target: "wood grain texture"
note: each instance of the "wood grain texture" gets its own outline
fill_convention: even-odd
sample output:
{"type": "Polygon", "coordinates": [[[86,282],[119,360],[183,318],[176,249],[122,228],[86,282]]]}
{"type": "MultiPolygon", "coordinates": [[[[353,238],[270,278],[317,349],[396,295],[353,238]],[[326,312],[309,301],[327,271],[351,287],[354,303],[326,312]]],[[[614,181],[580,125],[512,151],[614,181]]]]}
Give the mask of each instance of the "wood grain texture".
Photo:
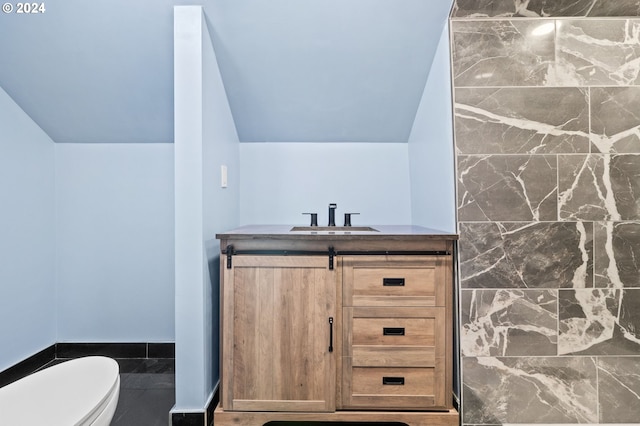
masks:
{"type": "MultiPolygon", "coordinates": [[[[226,257],[221,255],[221,405],[214,415],[216,425],[258,425],[273,421],[384,421],[403,422],[410,426],[435,425],[458,425],[459,414],[452,409],[453,317],[453,255],[404,255],[384,254],[337,255],[334,259],[334,270],[328,270],[328,255],[233,255],[231,269],[226,269],[226,257]],[[328,353],[329,316],[333,317],[334,353],[328,353]],[[389,377],[404,377],[405,385],[382,385],[385,374],[389,377]],[[403,278],[405,286],[382,286],[383,278],[403,278]],[[385,329],[403,329],[404,335],[383,335],[385,329]]],[[[436,250],[453,253],[456,236],[443,236],[361,235],[334,237],[291,238],[283,234],[248,235],[241,232],[225,234],[222,249],[229,243],[253,250],[328,250],[329,244],[343,250],[366,251],[436,250]]]]}
{"type": "Polygon", "coordinates": [[[446,292],[445,271],[442,270],[443,263],[448,256],[345,256],[343,260],[343,303],[347,306],[445,306],[446,292]],[[384,286],[384,278],[404,279],[404,286],[384,286]]]}
{"type": "Polygon", "coordinates": [[[257,426],[264,425],[272,421],[322,422],[399,422],[411,426],[459,426],[459,413],[454,409],[428,412],[422,411],[338,411],[329,413],[275,412],[236,412],[224,410],[219,404],[214,413],[214,425],[219,426],[257,426]]]}
{"type": "Polygon", "coordinates": [[[348,307],[343,309],[343,330],[344,352],[342,375],[342,406],[346,408],[368,408],[387,407],[420,409],[448,407],[446,397],[451,391],[446,388],[447,369],[451,366],[445,361],[446,346],[445,327],[447,310],[443,307],[379,307],[348,307]],[[409,371],[411,380],[402,386],[382,386],[381,381],[385,371],[396,372],[404,369],[409,371]],[[406,336],[383,336],[384,327],[404,327],[406,336]]]}
{"type": "Polygon", "coordinates": [[[353,345],[384,345],[407,346],[434,346],[435,342],[435,318],[387,318],[365,317],[358,317],[353,319],[353,345]],[[401,332],[401,335],[392,333],[401,332]]]}
{"type": "Polygon", "coordinates": [[[224,317],[232,324],[225,328],[225,342],[224,355],[229,358],[223,365],[223,403],[226,410],[243,410],[330,411],[335,409],[335,352],[329,352],[329,317],[334,317],[334,339],[340,335],[336,333],[336,319],[337,275],[329,269],[325,258],[314,256],[237,256],[231,269],[225,269],[225,283],[232,286],[225,294],[224,317]]]}
{"type": "Polygon", "coordinates": [[[433,368],[387,368],[353,367],[353,384],[352,391],[354,396],[429,396],[433,395],[434,383],[433,368]],[[398,378],[402,378],[404,382],[402,385],[387,385],[383,384],[383,377],[398,378]]]}

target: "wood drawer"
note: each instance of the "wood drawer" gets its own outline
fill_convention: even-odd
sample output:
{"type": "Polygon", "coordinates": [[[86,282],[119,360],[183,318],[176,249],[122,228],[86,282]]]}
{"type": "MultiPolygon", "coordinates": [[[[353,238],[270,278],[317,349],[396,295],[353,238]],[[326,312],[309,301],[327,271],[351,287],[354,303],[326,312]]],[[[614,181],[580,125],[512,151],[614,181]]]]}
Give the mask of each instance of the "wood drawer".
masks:
{"type": "Polygon", "coordinates": [[[344,307],[343,312],[343,344],[344,356],[342,364],[342,407],[347,408],[372,408],[437,409],[444,408],[445,403],[446,361],[446,324],[444,307],[344,307]],[[403,384],[394,384],[393,377],[398,378],[403,384]],[[392,378],[384,383],[384,378],[392,378]]]}
{"type": "Polygon", "coordinates": [[[401,368],[353,367],[347,406],[352,408],[363,407],[378,409],[394,408],[415,409],[424,409],[437,406],[442,404],[441,397],[442,392],[437,385],[436,368],[401,368]]]}
{"type": "Polygon", "coordinates": [[[363,367],[353,367],[353,374],[352,391],[353,395],[433,395],[434,377],[433,368],[385,368],[363,367]]]}
{"type": "Polygon", "coordinates": [[[433,346],[435,342],[435,326],[436,318],[432,317],[412,318],[408,317],[394,318],[354,317],[352,321],[353,345],[384,345],[417,346],[433,346]]]}
{"type": "Polygon", "coordinates": [[[447,270],[444,264],[451,256],[344,256],[343,261],[343,297],[345,306],[445,306],[447,270]]]}
{"type": "Polygon", "coordinates": [[[443,359],[445,352],[445,309],[440,307],[345,307],[343,311],[343,346],[346,357],[352,358],[353,366],[390,367],[433,367],[438,359],[443,359]]]}

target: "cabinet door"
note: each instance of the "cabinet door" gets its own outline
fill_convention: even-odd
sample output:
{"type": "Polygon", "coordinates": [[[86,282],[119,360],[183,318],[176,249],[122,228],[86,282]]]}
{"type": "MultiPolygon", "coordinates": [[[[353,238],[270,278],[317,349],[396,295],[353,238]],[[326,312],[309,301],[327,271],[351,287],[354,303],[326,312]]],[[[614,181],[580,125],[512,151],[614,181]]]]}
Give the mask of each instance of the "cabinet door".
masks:
{"type": "Polygon", "coordinates": [[[328,269],[328,258],[321,256],[250,256],[238,255],[233,257],[232,268],[228,270],[223,262],[223,326],[222,393],[223,409],[233,411],[331,411],[335,409],[336,352],[329,347],[339,336],[336,310],[338,282],[337,271],[328,269]]]}

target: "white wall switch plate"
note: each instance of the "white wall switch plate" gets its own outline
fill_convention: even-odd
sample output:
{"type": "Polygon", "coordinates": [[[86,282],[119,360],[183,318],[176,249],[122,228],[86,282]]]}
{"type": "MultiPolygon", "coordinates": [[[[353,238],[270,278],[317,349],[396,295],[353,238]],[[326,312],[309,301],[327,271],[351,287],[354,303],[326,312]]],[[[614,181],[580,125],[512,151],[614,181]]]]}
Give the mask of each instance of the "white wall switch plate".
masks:
{"type": "Polygon", "coordinates": [[[221,165],[221,187],[223,188],[227,188],[228,184],[228,179],[227,166],[225,165],[221,165]]]}

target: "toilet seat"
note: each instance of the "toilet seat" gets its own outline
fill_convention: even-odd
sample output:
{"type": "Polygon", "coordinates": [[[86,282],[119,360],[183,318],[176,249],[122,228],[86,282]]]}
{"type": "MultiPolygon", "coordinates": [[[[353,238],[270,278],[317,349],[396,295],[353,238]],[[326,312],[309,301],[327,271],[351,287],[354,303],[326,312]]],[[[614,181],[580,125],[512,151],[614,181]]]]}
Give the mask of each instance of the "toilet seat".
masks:
{"type": "Polygon", "coordinates": [[[80,426],[91,425],[113,402],[119,394],[120,381],[118,364],[115,360],[104,357],[86,357],[64,362],[45,369],[10,384],[0,389],[0,425],[25,426],[41,425],[54,426],[80,426]]]}

